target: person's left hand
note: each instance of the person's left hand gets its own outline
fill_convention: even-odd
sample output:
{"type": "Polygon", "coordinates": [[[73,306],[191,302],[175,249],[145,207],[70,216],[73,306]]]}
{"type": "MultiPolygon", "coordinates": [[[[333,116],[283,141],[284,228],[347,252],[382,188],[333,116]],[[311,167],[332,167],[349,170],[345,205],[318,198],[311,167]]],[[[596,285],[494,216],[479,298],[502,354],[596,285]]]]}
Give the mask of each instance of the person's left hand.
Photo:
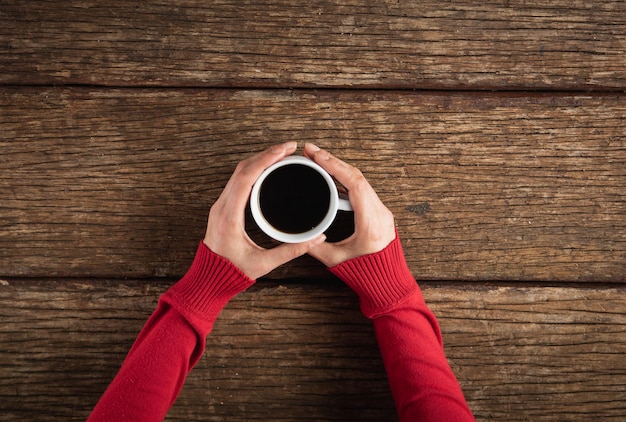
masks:
{"type": "Polygon", "coordinates": [[[253,242],[245,231],[245,210],[253,185],[263,171],[270,166],[296,150],[297,145],[294,141],[280,145],[276,145],[261,153],[239,163],[221,195],[210,210],[204,243],[215,253],[229,260],[251,279],[256,279],[268,273],[279,266],[306,253],[312,248],[324,242],[325,236],[321,235],[317,238],[305,243],[293,244],[283,244],[272,249],[264,249],[253,242]]]}

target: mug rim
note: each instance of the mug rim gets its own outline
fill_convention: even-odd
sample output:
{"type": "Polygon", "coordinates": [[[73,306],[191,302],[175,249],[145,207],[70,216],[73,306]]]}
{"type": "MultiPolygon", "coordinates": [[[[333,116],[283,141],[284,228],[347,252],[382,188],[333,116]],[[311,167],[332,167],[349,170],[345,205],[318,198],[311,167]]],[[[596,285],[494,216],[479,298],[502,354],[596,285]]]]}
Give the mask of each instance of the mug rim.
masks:
{"type": "Polygon", "coordinates": [[[330,227],[336,216],[339,206],[339,201],[337,188],[331,176],[319,165],[309,158],[302,156],[287,156],[264,170],[255,182],[252,188],[250,199],[250,207],[253,218],[258,227],[267,235],[276,240],[285,243],[299,243],[311,240],[323,233],[330,227]],[[330,197],[328,209],[322,221],[310,230],[299,233],[288,233],[278,230],[268,222],[261,211],[259,199],[260,189],[264,181],[270,173],[279,168],[293,164],[304,165],[314,169],[326,182],[329,188],[330,193],[330,197]]]}

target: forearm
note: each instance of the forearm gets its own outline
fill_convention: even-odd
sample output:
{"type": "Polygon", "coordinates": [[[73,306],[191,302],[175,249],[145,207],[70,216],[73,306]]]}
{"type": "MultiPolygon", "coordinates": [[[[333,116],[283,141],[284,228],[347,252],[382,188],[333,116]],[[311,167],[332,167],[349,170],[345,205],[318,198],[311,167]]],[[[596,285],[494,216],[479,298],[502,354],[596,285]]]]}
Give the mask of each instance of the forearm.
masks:
{"type": "MultiPolygon", "coordinates": [[[[115,420],[156,421],[163,420],[181,390],[188,373],[199,359],[204,349],[205,337],[201,336],[177,310],[161,299],[157,308],[143,328],[115,378],[107,389],[90,416],[89,421],[111,421],[115,420]]],[[[203,331],[208,333],[211,329],[208,324],[203,331]]]]}
{"type": "Polygon", "coordinates": [[[404,301],[399,304],[391,311],[373,319],[374,328],[398,412],[401,421],[427,420],[432,421],[474,421],[472,414],[467,405],[461,388],[445,357],[439,327],[435,317],[426,305],[420,292],[416,291],[404,301]]]}
{"type": "Polygon", "coordinates": [[[214,322],[222,309],[231,298],[254,283],[228,261],[210,251],[205,245],[201,244],[191,267],[185,276],[161,297],[157,308],[142,329],[115,378],[107,389],[90,416],[89,421],[106,421],[119,420],[150,421],[163,420],[181,390],[187,375],[200,358],[204,350],[206,337],[212,329],[214,322]]]}
{"type": "Polygon", "coordinates": [[[474,420],[471,412],[467,406],[461,389],[445,358],[439,326],[435,317],[425,304],[419,287],[407,267],[398,237],[380,252],[350,260],[330,269],[359,294],[362,312],[373,321],[375,332],[398,412],[402,421],[425,420],[433,421],[474,420]]]}

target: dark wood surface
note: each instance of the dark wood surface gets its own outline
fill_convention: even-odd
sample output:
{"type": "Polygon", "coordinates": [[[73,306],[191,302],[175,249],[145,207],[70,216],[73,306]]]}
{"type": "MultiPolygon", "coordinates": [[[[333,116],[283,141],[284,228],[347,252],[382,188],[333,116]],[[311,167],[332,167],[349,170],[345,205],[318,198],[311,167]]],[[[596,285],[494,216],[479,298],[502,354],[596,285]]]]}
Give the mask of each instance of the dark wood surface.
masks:
{"type": "MultiPolygon", "coordinates": [[[[383,421],[395,420],[395,411],[370,323],[360,313],[355,295],[339,282],[307,282],[299,281],[261,282],[234,299],[223,312],[207,342],[207,351],[191,374],[168,419],[216,421],[231,420],[360,420],[383,421]]],[[[442,328],[447,355],[478,420],[577,420],[581,417],[620,421],[626,411],[623,356],[626,352],[626,290],[622,288],[521,287],[423,283],[424,296],[438,317],[442,328]]],[[[2,314],[0,359],[3,375],[0,379],[0,411],[6,420],[83,420],[113,377],[140,328],[154,308],[158,297],[171,283],[162,280],[132,281],[101,280],[100,284],[87,280],[4,281],[0,286],[0,307],[2,314]]]]}
{"type": "Polygon", "coordinates": [[[296,4],[287,0],[215,1],[184,0],[174,3],[153,1],[137,3],[110,0],[94,3],[74,0],[66,2],[1,0],[0,5],[0,82],[15,84],[91,84],[114,86],[157,85],[164,86],[346,87],[528,89],[610,89],[622,91],[626,85],[626,3],[620,0],[587,2],[563,0],[505,1],[372,1],[364,0],[307,2],[296,4]]]}
{"type": "MultiPolygon", "coordinates": [[[[204,230],[207,213],[238,161],[274,143],[291,140],[316,142],[361,168],[396,216],[408,261],[442,327],[447,356],[479,421],[623,420],[626,415],[626,212],[626,3],[622,1],[344,1],[297,4],[285,1],[91,1],[0,1],[0,420],[83,420],[107,386],[160,295],[187,269],[204,230]]],[[[171,420],[395,420],[395,412],[370,323],[359,312],[356,297],[313,259],[302,258],[276,271],[227,305],[208,340],[206,352],[167,419],[171,420]]]]}
{"type": "MultiPolygon", "coordinates": [[[[399,95],[392,91],[377,92],[195,90],[17,89],[0,92],[0,111],[4,114],[0,187],[4,193],[0,242],[0,263],[6,276],[65,276],[134,277],[182,275],[203,233],[208,210],[222,189],[238,161],[278,141],[314,141],[359,167],[395,214],[411,268],[418,278],[444,280],[503,280],[621,282],[626,275],[626,219],[623,212],[626,199],[626,100],[618,95],[576,95],[417,93],[399,95]]],[[[303,259],[276,272],[271,277],[328,277],[326,271],[310,259],[303,259]]]]}

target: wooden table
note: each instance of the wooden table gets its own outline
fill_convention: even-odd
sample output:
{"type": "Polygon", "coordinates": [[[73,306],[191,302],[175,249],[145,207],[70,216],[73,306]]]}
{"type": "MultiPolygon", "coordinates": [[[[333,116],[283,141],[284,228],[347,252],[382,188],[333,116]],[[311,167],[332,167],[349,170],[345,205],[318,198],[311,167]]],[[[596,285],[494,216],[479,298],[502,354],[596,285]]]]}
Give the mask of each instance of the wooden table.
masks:
{"type": "MultiPolygon", "coordinates": [[[[67,2],[0,0],[0,413],[2,420],[84,420],[115,373],[159,296],[186,271],[202,236],[207,214],[238,161],[274,143],[291,140],[315,142],[360,168],[396,217],[408,261],[442,327],[447,356],[478,420],[624,420],[626,413],[626,3],[621,1],[336,1],[227,1],[67,2]]],[[[312,259],[304,257],[277,270],[227,305],[207,342],[207,352],[189,378],[167,420],[386,420],[397,418],[370,324],[360,313],[355,295],[312,259]]]]}

